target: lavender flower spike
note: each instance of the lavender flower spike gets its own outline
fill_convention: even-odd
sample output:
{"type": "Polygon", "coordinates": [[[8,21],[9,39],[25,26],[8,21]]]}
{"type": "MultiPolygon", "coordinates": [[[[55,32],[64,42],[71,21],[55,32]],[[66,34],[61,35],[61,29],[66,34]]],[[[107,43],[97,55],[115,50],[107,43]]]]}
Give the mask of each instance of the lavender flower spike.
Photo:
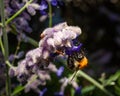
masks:
{"type": "MultiPolygon", "coordinates": [[[[51,80],[51,78],[50,73],[52,72],[57,73],[58,76],[62,76],[61,75],[64,70],[64,67],[60,67],[60,69],[57,69],[55,64],[52,62],[55,57],[61,54],[58,54],[52,57],[51,54],[55,54],[58,51],[64,52],[63,55],[64,56],[69,55],[64,51],[66,50],[65,48],[69,49],[73,51],[80,50],[80,49],[82,45],[81,43],[79,46],[74,46],[73,39],[76,39],[77,36],[81,34],[81,29],[78,27],[72,26],[68,26],[66,22],[63,22],[51,28],[49,28],[45,29],[41,35],[42,38],[41,39],[39,43],[39,47],[36,48],[26,53],[25,59],[24,59],[19,62],[17,67],[16,67],[12,70],[11,71],[12,74],[11,75],[17,76],[17,77],[20,82],[24,82],[27,83],[26,90],[27,93],[30,89],[37,90],[37,87],[40,85],[45,85],[47,80],[51,80]],[[36,76],[36,78],[35,82],[29,82],[33,76],[36,76]],[[36,86],[33,86],[34,85],[36,86]]],[[[59,82],[63,83],[62,84],[60,92],[62,92],[64,93],[65,88],[68,84],[69,80],[66,78],[65,78],[59,82]]],[[[39,91],[40,90],[36,91],[39,92],[39,91]]],[[[64,95],[63,93],[62,95],[64,95]]]]}
{"type": "MultiPolygon", "coordinates": [[[[78,27],[70,26],[69,27],[65,21],[64,23],[60,23],[60,24],[55,26],[52,28],[47,28],[46,31],[45,29],[41,35],[43,39],[41,41],[40,39],[39,46],[40,47],[41,47],[45,50],[42,50],[48,52],[48,56],[49,58],[49,53],[53,53],[58,49],[62,48],[63,47],[72,47],[73,45],[73,41],[71,41],[77,37],[77,36],[81,34],[81,29],[78,27]]],[[[64,48],[63,50],[65,50],[64,48]]],[[[44,55],[44,52],[43,53],[44,55]]]]}

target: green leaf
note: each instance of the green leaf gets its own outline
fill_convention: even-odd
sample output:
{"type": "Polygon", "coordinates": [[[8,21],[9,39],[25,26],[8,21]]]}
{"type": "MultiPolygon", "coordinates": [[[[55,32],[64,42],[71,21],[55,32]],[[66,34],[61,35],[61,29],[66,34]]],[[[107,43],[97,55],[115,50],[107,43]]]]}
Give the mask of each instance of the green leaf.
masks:
{"type": "Polygon", "coordinates": [[[82,89],[82,95],[92,91],[95,89],[95,86],[91,85],[89,86],[87,86],[82,89]]]}
{"type": "Polygon", "coordinates": [[[25,86],[24,86],[18,85],[20,86],[17,86],[14,90],[12,94],[12,96],[14,96],[23,90],[24,90],[25,86]]]}
{"type": "Polygon", "coordinates": [[[114,84],[116,80],[120,77],[120,71],[117,71],[114,75],[110,76],[110,78],[109,79],[105,81],[105,83],[106,81],[105,86],[112,85],[114,84]]]}

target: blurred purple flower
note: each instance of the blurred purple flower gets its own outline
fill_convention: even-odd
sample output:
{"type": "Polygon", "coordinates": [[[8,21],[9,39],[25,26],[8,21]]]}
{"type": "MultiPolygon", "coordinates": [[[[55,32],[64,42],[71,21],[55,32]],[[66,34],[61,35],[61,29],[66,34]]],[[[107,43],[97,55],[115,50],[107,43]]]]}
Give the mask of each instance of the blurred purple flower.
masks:
{"type": "Polygon", "coordinates": [[[78,84],[74,79],[71,83],[71,84],[75,90],[75,92],[74,96],[80,96],[81,92],[81,89],[82,87],[78,85],[78,84]]]}
{"type": "Polygon", "coordinates": [[[44,0],[42,0],[40,6],[40,10],[44,10],[48,8],[47,2],[44,0]]]}
{"type": "Polygon", "coordinates": [[[40,5],[36,3],[32,3],[28,5],[30,6],[27,7],[27,10],[32,16],[36,14],[36,10],[40,10],[40,5]]]}
{"type": "Polygon", "coordinates": [[[54,96],[64,96],[64,94],[61,90],[60,92],[56,92],[55,91],[54,96]]]}
{"type": "Polygon", "coordinates": [[[57,0],[51,0],[51,4],[54,6],[57,6],[57,0]]]}
{"type": "Polygon", "coordinates": [[[43,10],[40,10],[40,13],[43,15],[47,15],[47,12],[43,10]]]}
{"type": "Polygon", "coordinates": [[[16,67],[11,68],[9,69],[9,73],[10,77],[14,77],[15,75],[15,73],[16,67]]]}
{"type": "Polygon", "coordinates": [[[21,32],[18,36],[17,34],[17,39],[20,41],[28,42],[28,40],[27,36],[23,33],[21,32]]]}
{"type": "Polygon", "coordinates": [[[37,87],[39,86],[41,82],[37,79],[36,80],[36,75],[32,75],[28,80],[27,84],[25,86],[25,91],[26,93],[30,91],[31,89],[38,93],[40,92],[40,89],[37,87]]]}
{"type": "Polygon", "coordinates": [[[40,90],[39,96],[44,96],[44,95],[47,90],[47,88],[44,88],[41,92],[40,90]]]}
{"type": "Polygon", "coordinates": [[[81,50],[82,44],[81,42],[78,46],[73,46],[70,48],[66,48],[65,53],[68,55],[70,55],[74,52],[79,52],[81,50]]]}
{"type": "Polygon", "coordinates": [[[18,19],[17,17],[14,21],[15,26],[16,24],[17,32],[21,34],[20,31],[22,31],[30,33],[32,32],[32,30],[29,25],[27,20],[26,19],[22,17],[18,17],[18,19]]]}
{"type": "Polygon", "coordinates": [[[62,65],[57,71],[57,73],[56,73],[59,78],[62,74],[64,70],[64,67],[62,65]]]}
{"type": "Polygon", "coordinates": [[[17,55],[16,58],[18,58],[18,59],[22,57],[23,57],[24,53],[24,51],[20,51],[17,55]]]}
{"type": "Polygon", "coordinates": [[[57,6],[58,4],[58,2],[62,2],[63,1],[53,0],[42,0],[40,6],[40,12],[42,15],[46,15],[47,14],[45,10],[48,8],[48,3],[49,1],[52,6],[57,6]]]}
{"type": "Polygon", "coordinates": [[[29,20],[27,21],[31,20],[31,16],[27,13],[26,12],[22,12],[21,16],[25,18],[25,20],[29,20]]]}
{"type": "Polygon", "coordinates": [[[28,5],[27,10],[32,16],[36,14],[36,12],[34,8],[30,6],[29,7],[28,5]]]}
{"type": "Polygon", "coordinates": [[[9,61],[12,62],[15,58],[14,54],[11,54],[9,57],[9,61]]]}
{"type": "Polygon", "coordinates": [[[46,15],[47,14],[45,10],[46,9],[48,8],[47,2],[44,0],[42,0],[40,6],[40,12],[42,15],[46,15]]]}
{"type": "Polygon", "coordinates": [[[79,86],[81,87],[77,87],[75,90],[75,96],[78,95],[80,96],[81,92],[81,88],[83,87],[79,86]]]}

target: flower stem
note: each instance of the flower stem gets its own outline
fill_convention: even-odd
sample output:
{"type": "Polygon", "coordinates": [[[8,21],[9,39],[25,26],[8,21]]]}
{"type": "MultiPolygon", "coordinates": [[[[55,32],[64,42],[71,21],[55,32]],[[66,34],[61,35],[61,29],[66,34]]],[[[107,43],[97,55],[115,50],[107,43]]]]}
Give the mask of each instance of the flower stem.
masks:
{"type": "Polygon", "coordinates": [[[79,69],[78,74],[77,76],[81,76],[90,82],[102,91],[107,95],[110,96],[115,96],[113,94],[106,89],[103,87],[105,86],[103,86],[91,77],[85,73],[81,70],[80,71],[79,69]]]}
{"type": "Polygon", "coordinates": [[[5,52],[2,40],[1,35],[0,38],[0,44],[3,56],[4,56],[5,52]]]}
{"type": "Polygon", "coordinates": [[[50,1],[48,1],[49,11],[49,27],[52,27],[52,7],[50,3],[50,1]]]}
{"type": "Polygon", "coordinates": [[[38,42],[31,38],[27,36],[26,38],[28,39],[28,43],[32,44],[33,46],[38,47],[38,42]]]}
{"type": "Polygon", "coordinates": [[[6,63],[9,67],[14,69],[14,66],[11,64],[10,63],[7,59],[6,63]]]}
{"type": "MultiPolygon", "coordinates": [[[[0,0],[0,5],[1,9],[0,7],[1,11],[0,9],[1,15],[1,21],[3,26],[2,27],[3,36],[4,50],[5,50],[4,53],[4,58],[6,62],[8,59],[9,52],[8,48],[9,50],[8,45],[8,38],[6,30],[5,21],[4,7],[4,0],[0,0]]],[[[9,68],[6,63],[6,95],[9,96],[10,96],[11,92],[10,83],[10,78],[8,73],[9,69],[9,68]]]]}
{"type": "MultiPolygon", "coordinates": [[[[14,56],[16,56],[20,48],[21,40],[18,40],[18,43],[15,51],[14,56]]],[[[12,65],[14,65],[15,59],[15,57],[12,63],[12,65]]]]}

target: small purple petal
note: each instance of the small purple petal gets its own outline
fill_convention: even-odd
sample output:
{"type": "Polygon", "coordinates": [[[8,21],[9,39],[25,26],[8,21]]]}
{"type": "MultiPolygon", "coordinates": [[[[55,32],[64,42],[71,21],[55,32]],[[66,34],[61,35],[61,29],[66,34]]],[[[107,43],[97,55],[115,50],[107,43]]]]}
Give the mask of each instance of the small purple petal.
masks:
{"type": "Polygon", "coordinates": [[[54,96],[64,96],[64,93],[62,92],[58,92],[54,93],[54,96]]]}
{"type": "Polygon", "coordinates": [[[67,55],[71,55],[74,51],[75,52],[81,51],[80,50],[82,46],[82,43],[81,43],[77,46],[72,46],[71,48],[67,48],[66,47],[65,52],[67,55]]]}
{"type": "Polygon", "coordinates": [[[36,13],[35,9],[31,6],[29,6],[28,5],[27,10],[32,16],[36,14],[36,13]]]}
{"type": "Polygon", "coordinates": [[[20,51],[22,52],[19,52],[17,56],[18,56],[18,59],[22,57],[24,55],[24,51],[20,51]]]}
{"type": "Polygon", "coordinates": [[[48,7],[47,3],[43,0],[42,0],[40,6],[40,10],[44,10],[48,8],[48,7]]]}
{"type": "Polygon", "coordinates": [[[9,57],[9,61],[12,62],[15,58],[15,57],[12,53],[9,57]]]}
{"type": "Polygon", "coordinates": [[[31,17],[28,13],[24,12],[21,14],[25,19],[26,20],[31,20],[31,17]]]}
{"type": "Polygon", "coordinates": [[[80,96],[81,92],[81,88],[83,87],[79,86],[81,87],[77,87],[75,90],[75,96],[79,94],[80,96]]]}
{"type": "Polygon", "coordinates": [[[47,12],[43,10],[40,10],[40,13],[43,15],[47,15],[47,12]]]}
{"type": "Polygon", "coordinates": [[[59,78],[62,74],[64,70],[64,67],[62,65],[58,70],[56,74],[57,74],[57,75],[59,78]]]}
{"type": "Polygon", "coordinates": [[[52,0],[51,3],[53,6],[57,6],[57,0],[52,0]]]}
{"type": "Polygon", "coordinates": [[[15,71],[12,67],[11,69],[10,67],[9,72],[10,77],[14,77],[15,75],[15,71]]]}
{"type": "Polygon", "coordinates": [[[44,88],[43,91],[42,90],[39,94],[39,96],[43,96],[47,90],[47,88],[44,88]]]}
{"type": "Polygon", "coordinates": [[[27,32],[30,33],[32,32],[32,28],[31,28],[28,26],[22,28],[27,32]]]}
{"type": "Polygon", "coordinates": [[[80,43],[79,46],[73,46],[71,50],[72,51],[79,51],[81,49],[82,45],[82,43],[80,43]]]}

